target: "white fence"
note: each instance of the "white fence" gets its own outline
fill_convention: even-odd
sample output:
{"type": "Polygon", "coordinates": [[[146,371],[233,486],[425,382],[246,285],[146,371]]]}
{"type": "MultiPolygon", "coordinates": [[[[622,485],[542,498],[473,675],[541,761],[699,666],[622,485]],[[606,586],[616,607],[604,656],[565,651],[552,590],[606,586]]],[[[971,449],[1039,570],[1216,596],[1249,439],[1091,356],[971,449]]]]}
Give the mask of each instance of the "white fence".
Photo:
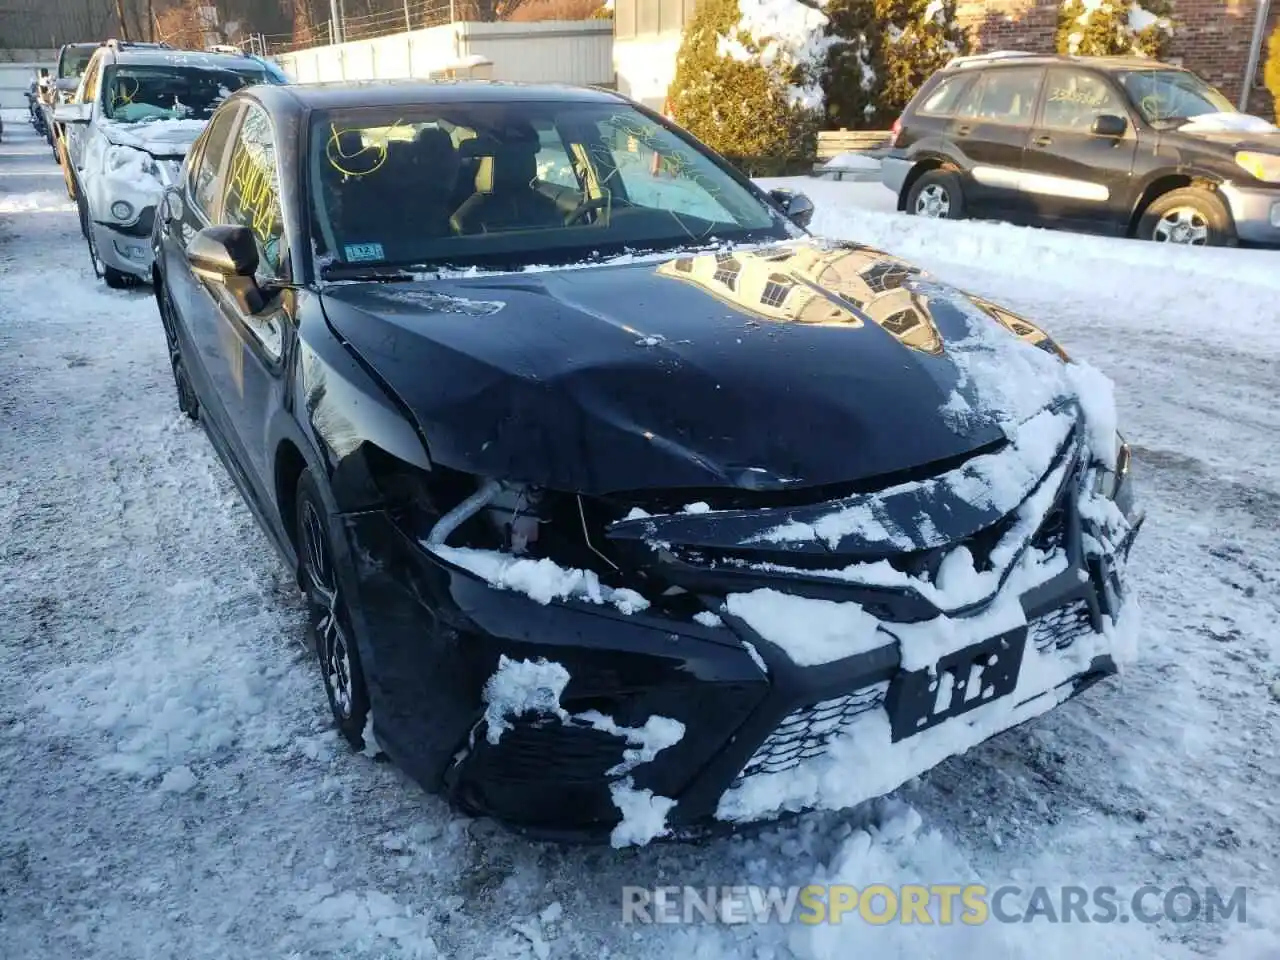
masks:
{"type": "Polygon", "coordinates": [[[612,23],[608,20],[583,21],[501,22],[490,23],[462,22],[365,40],[294,51],[274,56],[287,74],[297,82],[423,78],[445,66],[480,56],[492,62],[492,80],[563,83],[579,85],[610,85],[614,84],[612,23]]]}
{"type": "Polygon", "coordinates": [[[24,93],[28,90],[31,82],[40,67],[47,67],[53,74],[58,51],[40,50],[0,50],[0,109],[10,110],[17,109],[26,109],[27,103],[24,93]]]}

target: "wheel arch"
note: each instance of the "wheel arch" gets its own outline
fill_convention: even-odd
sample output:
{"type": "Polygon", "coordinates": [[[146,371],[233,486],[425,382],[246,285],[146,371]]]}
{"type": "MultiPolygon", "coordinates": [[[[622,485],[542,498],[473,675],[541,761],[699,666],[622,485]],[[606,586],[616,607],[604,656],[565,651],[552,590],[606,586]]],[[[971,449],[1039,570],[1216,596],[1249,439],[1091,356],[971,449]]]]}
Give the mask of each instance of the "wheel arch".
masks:
{"type": "MultiPolygon", "coordinates": [[[[1174,190],[1192,187],[1202,187],[1216,192],[1223,182],[1222,178],[1212,173],[1191,169],[1186,170],[1168,171],[1155,176],[1139,191],[1130,214],[1125,236],[1135,237],[1140,222],[1147,209],[1162,196],[1174,190]]],[[[1230,206],[1224,202],[1230,218],[1230,206]]]]}
{"type": "Polygon", "coordinates": [[[952,170],[959,173],[961,167],[944,155],[929,152],[922,154],[914,158],[915,162],[904,181],[897,199],[897,208],[900,213],[906,210],[907,198],[914,185],[924,174],[933,170],[952,170]]]}

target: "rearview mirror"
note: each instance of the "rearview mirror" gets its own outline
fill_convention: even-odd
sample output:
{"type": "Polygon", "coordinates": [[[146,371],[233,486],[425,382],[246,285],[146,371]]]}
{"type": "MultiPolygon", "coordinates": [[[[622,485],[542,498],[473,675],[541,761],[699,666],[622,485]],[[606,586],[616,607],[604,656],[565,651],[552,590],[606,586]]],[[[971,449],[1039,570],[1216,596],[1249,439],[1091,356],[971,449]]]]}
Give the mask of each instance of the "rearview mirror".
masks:
{"type": "Polygon", "coordinates": [[[248,314],[258,313],[265,305],[267,298],[255,279],[259,264],[258,248],[252,231],[247,227],[236,225],[214,225],[206,228],[197,233],[187,246],[186,254],[193,273],[202,278],[223,285],[242,311],[248,314]]]}
{"type": "Polygon", "coordinates": [[[55,122],[63,124],[81,124],[90,122],[92,111],[92,104],[84,103],[56,104],[53,113],[55,122]]]}
{"type": "Polygon", "coordinates": [[[55,89],[60,92],[69,93],[73,93],[79,88],[80,80],[77,78],[60,78],[55,83],[55,89]]]}
{"type": "Polygon", "coordinates": [[[802,228],[807,228],[812,220],[815,212],[815,208],[812,202],[804,193],[782,188],[777,188],[769,191],[770,197],[780,206],[787,217],[794,223],[802,228]]]}
{"type": "Polygon", "coordinates": [[[1127,129],[1127,120],[1120,116],[1104,114],[1096,117],[1091,127],[1091,133],[1096,136],[1110,138],[1118,138],[1123,137],[1127,129]]]}

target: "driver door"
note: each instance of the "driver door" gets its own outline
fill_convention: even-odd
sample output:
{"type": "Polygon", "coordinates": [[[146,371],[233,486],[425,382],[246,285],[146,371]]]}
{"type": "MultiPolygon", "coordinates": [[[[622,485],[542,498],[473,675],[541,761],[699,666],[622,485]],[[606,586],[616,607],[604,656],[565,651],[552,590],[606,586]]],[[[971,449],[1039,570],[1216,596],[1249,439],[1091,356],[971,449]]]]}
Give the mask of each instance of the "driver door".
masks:
{"type": "MultiPolygon", "coordinates": [[[[205,339],[218,342],[219,349],[210,355],[221,390],[232,445],[239,456],[260,503],[269,498],[274,489],[273,458],[267,440],[272,413],[283,406],[285,353],[292,339],[294,299],[290,292],[277,293],[255,311],[236,299],[221,282],[200,280],[212,307],[201,314],[209,325],[205,339]]],[[[267,112],[251,101],[246,106],[223,167],[217,223],[248,228],[257,240],[260,280],[285,279],[289,270],[286,239],[281,210],[279,168],[274,130],[267,112]]]]}

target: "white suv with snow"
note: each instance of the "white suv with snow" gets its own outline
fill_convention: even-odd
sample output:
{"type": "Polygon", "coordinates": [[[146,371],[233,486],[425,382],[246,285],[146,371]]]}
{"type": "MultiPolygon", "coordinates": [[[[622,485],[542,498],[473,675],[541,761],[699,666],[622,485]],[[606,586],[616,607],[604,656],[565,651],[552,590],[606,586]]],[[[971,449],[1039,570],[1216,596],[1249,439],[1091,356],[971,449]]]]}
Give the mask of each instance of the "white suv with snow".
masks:
{"type": "Polygon", "coordinates": [[[184,157],[218,105],[236,89],[257,82],[284,83],[283,75],[272,65],[252,56],[226,53],[176,50],[164,45],[110,41],[96,52],[83,76],[74,102],[57,107],[54,118],[67,127],[67,174],[74,180],[82,227],[96,274],[116,289],[151,280],[152,256],[150,241],[155,210],[165,186],[176,181],[184,157]]]}

